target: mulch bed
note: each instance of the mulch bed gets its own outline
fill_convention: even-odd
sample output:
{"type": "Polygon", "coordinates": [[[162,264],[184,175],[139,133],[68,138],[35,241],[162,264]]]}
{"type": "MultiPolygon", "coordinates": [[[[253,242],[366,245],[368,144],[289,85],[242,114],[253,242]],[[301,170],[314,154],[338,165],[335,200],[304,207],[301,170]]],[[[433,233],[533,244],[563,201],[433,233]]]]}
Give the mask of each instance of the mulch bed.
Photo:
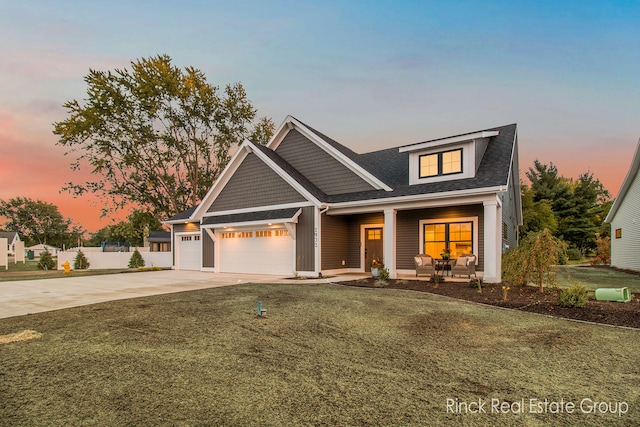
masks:
{"type": "MultiPolygon", "coordinates": [[[[446,281],[437,285],[426,281],[406,280],[389,280],[384,288],[411,290],[447,296],[463,300],[547,315],[611,325],[640,328],[640,303],[639,296],[634,294],[631,301],[627,303],[596,301],[590,300],[584,308],[563,308],[558,303],[559,289],[546,289],[544,293],[540,293],[538,287],[528,286],[512,286],[508,293],[507,301],[503,300],[503,284],[482,284],[482,294],[467,283],[446,281]]],[[[373,278],[340,283],[347,286],[368,287],[380,287],[373,278]]]]}

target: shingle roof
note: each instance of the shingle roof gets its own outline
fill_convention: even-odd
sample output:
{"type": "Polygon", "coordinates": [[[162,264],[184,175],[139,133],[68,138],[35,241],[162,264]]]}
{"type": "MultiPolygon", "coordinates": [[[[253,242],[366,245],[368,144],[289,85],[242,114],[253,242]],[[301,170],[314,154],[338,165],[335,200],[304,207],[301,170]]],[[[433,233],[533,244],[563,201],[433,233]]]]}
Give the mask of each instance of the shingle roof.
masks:
{"type": "Polygon", "coordinates": [[[149,234],[147,241],[152,242],[156,242],[160,243],[163,242],[170,242],[171,240],[171,234],[170,232],[160,231],[151,231],[149,234]]]}
{"type": "Polygon", "coordinates": [[[11,243],[17,234],[17,232],[12,232],[0,231],[0,238],[6,238],[10,241],[11,243]]]}
{"type": "Polygon", "coordinates": [[[167,222],[169,222],[183,220],[189,219],[193,212],[197,209],[199,205],[196,205],[192,207],[182,212],[181,212],[174,216],[168,219],[167,222]]]}
{"type": "MultiPolygon", "coordinates": [[[[517,125],[513,124],[460,134],[455,137],[486,131],[499,131],[498,135],[491,138],[480,164],[474,177],[410,185],[409,180],[409,152],[400,152],[400,146],[367,153],[358,154],[318,131],[303,123],[310,130],[327,143],[361,167],[392,188],[392,191],[378,190],[364,191],[333,195],[328,195],[323,192],[274,151],[264,146],[252,144],[266,155],[276,164],[299,183],[310,193],[323,203],[335,203],[381,199],[424,194],[433,194],[464,190],[468,190],[506,186],[508,182],[517,125]]],[[[169,219],[169,221],[188,219],[198,206],[196,206],[169,219]]],[[[217,221],[222,217],[209,217],[204,221],[217,221]]],[[[433,142],[454,137],[432,139],[424,142],[433,142]]],[[[203,222],[208,225],[218,222],[203,222]]],[[[266,218],[255,218],[261,220],[266,218]]]]}
{"type": "Polygon", "coordinates": [[[490,142],[474,177],[428,183],[424,184],[409,185],[409,154],[405,152],[399,152],[398,148],[394,148],[362,154],[361,159],[361,165],[393,188],[393,192],[377,191],[355,193],[333,196],[328,202],[341,202],[413,195],[439,193],[453,191],[494,187],[507,185],[514,146],[514,141],[516,130],[516,124],[488,129],[484,131],[498,130],[500,135],[491,138],[490,142]]]}

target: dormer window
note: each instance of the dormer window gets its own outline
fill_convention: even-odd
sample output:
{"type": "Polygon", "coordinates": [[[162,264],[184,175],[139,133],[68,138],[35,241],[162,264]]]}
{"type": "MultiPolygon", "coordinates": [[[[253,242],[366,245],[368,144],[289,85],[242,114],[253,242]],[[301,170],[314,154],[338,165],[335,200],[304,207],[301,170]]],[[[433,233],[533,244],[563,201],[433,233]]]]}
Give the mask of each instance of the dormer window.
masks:
{"type": "Polygon", "coordinates": [[[462,165],[462,148],[458,149],[423,155],[419,155],[419,178],[424,178],[461,173],[463,172],[462,165]]]}

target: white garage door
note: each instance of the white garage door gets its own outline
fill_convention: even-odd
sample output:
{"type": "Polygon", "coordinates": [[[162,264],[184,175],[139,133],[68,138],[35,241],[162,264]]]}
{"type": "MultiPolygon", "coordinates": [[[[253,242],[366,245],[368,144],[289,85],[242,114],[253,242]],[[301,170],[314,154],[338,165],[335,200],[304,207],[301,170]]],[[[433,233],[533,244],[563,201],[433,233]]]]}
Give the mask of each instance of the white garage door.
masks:
{"type": "Polygon", "coordinates": [[[176,239],[178,250],[176,254],[176,268],[180,270],[201,270],[201,246],[200,235],[177,235],[176,239]]]}
{"type": "Polygon", "coordinates": [[[293,257],[294,251],[294,243],[286,229],[271,230],[263,229],[256,229],[240,232],[225,232],[221,234],[220,245],[220,272],[288,275],[292,275],[295,269],[293,257]]]}

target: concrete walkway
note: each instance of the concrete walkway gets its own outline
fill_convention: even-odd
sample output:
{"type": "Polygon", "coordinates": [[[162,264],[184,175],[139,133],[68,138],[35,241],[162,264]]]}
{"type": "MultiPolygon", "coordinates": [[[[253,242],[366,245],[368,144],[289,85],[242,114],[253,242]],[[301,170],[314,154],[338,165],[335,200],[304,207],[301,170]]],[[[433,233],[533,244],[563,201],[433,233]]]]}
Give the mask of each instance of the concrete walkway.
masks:
{"type": "MultiPolygon", "coordinates": [[[[246,283],[294,283],[299,282],[279,276],[216,273],[193,271],[164,271],[93,276],[18,281],[0,282],[0,318],[4,318],[79,306],[109,301],[224,286],[246,283]]],[[[309,279],[300,283],[326,283],[330,281],[352,280],[352,277],[334,277],[330,279],[309,279]]]]}

